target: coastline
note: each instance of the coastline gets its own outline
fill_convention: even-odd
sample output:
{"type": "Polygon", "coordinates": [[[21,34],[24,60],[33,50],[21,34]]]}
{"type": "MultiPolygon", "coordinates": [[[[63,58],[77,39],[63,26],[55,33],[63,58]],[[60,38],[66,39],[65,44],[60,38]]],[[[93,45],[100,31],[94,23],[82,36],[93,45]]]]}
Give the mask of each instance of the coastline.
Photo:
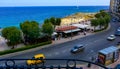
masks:
{"type": "Polygon", "coordinates": [[[28,20],[30,21],[33,20],[37,21],[40,25],[41,24],[43,23],[45,19],[52,17],[62,18],[63,17],[74,14],[75,13],[79,12],[90,13],[88,12],[92,13],[97,12],[102,9],[107,9],[110,7],[106,6],[79,6],[78,10],[76,6],[62,6],[56,7],[58,6],[53,7],[47,6],[49,7],[13,7],[15,8],[8,7],[4,7],[0,8],[1,12],[0,13],[0,19],[1,17],[0,21],[0,25],[1,23],[0,27],[3,28],[11,26],[14,26],[19,27],[19,25],[20,23],[25,21],[28,20]],[[23,11],[24,9],[24,13],[23,11]],[[49,11],[51,12],[48,12],[49,11]]]}
{"type": "Polygon", "coordinates": [[[94,18],[96,13],[86,13],[79,12],[72,14],[68,16],[61,18],[61,26],[64,25],[68,25],[76,23],[79,23],[85,21],[90,20],[94,18]]]}

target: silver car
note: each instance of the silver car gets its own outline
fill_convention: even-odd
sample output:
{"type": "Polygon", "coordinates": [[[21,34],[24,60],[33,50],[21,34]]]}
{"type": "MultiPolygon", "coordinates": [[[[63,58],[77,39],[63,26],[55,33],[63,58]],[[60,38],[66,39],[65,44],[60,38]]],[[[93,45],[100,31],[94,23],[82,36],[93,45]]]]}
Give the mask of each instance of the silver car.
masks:
{"type": "Polygon", "coordinates": [[[107,40],[111,40],[109,41],[115,40],[116,36],[115,38],[115,35],[109,35],[111,36],[107,37],[107,40]]]}

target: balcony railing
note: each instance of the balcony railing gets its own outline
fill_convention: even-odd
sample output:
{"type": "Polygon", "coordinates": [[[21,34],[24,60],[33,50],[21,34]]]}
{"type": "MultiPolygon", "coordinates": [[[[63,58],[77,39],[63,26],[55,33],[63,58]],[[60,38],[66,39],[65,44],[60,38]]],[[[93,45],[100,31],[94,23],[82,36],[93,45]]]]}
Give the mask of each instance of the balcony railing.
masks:
{"type": "Polygon", "coordinates": [[[28,59],[5,59],[0,59],[0,69],[85,69],[81,66],[80,65],[84,63],[85,64],[86,62],[87,66],[85,67],[91,67],[91,65],[95,65],[102,68],[103,69],[111,69],[113,68],[109,68],[105,66],[98,63],[88,61],[84,60],[72,59],[29,59],[30,60],[35,60],[35,61],[39,60],[46,61],[40,64],[32,65],[27,65],[26,62],[28,59]],[[52,63],[57,62],[54,64],[52,63]]]}

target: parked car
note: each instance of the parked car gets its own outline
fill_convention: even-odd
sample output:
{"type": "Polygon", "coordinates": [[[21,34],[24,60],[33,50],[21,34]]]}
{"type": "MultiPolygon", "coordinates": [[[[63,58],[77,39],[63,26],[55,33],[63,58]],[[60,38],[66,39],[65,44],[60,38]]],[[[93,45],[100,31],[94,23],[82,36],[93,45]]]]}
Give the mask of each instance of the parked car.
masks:
{"type": "Polygon", "coordinates": [[[114,35],[109,35],[111,36],[107,37],[107,40],[111,40],[109,41],[115,40],[116,37],[114,35]]]}
{"type": "Polygon", "coordinates": [[[116,20],[114,19],[111,20],[114,22],[116,22],[116,20]]]}
{"type": "Polygon", "coordinates": [[[31,59],[33,60],[27,60],[27,65],[34,65],[46,62],[44,60],[40,60],[41,59],[45,59],[45,58],[44,54],[36,54],[38,55],[33,55],[35,56],[31,59]],[[36,60],[37,58],[38,60],[36,60]]]}
{"type": "Polygon", "coordinates": [[[75,53],[83,51],[85,48],[83,45],[78,45],[74,46],[71,50],[71,53],[75,53]]]}
{"type": "Polygon", "coordinates": [[[120,26],[115,32],[116,37],[117,36],[120,36],[120,26]]]}

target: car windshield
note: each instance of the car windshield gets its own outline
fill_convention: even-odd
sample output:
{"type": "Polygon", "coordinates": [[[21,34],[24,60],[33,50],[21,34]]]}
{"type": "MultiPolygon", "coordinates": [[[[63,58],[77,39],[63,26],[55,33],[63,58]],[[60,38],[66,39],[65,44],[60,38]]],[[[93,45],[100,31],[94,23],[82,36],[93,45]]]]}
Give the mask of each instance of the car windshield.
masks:
{"type": "Polygon", "coordinates": [[[114,35],[110,35],[110,37],[116,37],[114,35]]]}
{"type": "Polygon", "coordinates": [[[78,47],[79,46],[75,46],[74,49],[77,49],[78,47]]]}
{"type": "Polygon", "coordinates": [[[79,45],[74,47],[75,49],[78,48],[84,47],[82,45],[79,45]]]}

